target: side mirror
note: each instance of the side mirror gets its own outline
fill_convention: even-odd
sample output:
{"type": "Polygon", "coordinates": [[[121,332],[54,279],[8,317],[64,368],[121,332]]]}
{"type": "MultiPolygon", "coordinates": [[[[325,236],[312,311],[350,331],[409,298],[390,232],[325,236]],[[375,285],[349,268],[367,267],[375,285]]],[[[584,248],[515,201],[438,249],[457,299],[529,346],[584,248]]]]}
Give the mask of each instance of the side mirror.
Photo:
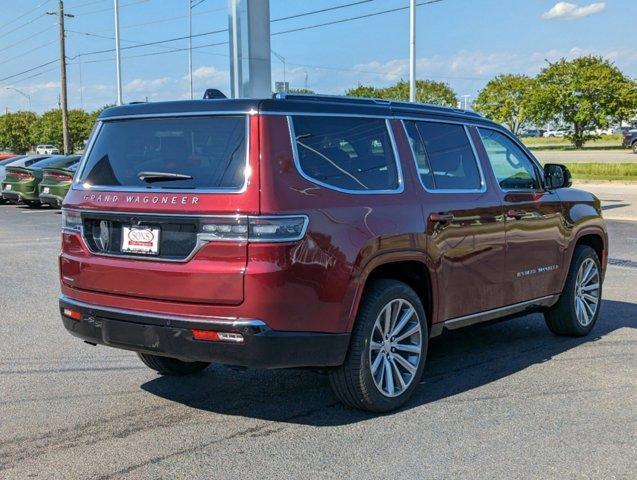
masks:
{"type": "Polygon", "coordinates": [[[572,185],[572,178],[570,172],[566,166],[559,164],[547,164],[544,166],[545,186],[549,189],[555,189],[569,187],[572,185]]]}

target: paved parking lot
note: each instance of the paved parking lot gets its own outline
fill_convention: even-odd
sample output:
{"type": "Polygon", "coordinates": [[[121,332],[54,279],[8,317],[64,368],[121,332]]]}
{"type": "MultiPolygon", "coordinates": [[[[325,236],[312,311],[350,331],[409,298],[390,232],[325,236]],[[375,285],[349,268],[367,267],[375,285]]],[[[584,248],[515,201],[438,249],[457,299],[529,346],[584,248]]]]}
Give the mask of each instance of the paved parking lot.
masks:
{"type": "MultiPolygon", "coordinates": [[[[143,366],[132,353],[87,345],[65,333],[57,313],[57,264],[59,213],[0,205],[0,346],[0,477],[4,479],[45,478],[182,478],[186,479],[241,478],[634,478],[637,471],[637,221],[609,220],[612,264],[607,276],[601,317],[591,336],[582,340],[552,337],[538,314],[446,335],[433,341],[423,383],[406,408],[396,414],[376,416],[346,409],[335,400],[325,376],[303,371],[236,371],[219,366],[187,379],[161,378],[143,366]]],[[[601,193],[623,204],[622,193],[601,193]]]]}

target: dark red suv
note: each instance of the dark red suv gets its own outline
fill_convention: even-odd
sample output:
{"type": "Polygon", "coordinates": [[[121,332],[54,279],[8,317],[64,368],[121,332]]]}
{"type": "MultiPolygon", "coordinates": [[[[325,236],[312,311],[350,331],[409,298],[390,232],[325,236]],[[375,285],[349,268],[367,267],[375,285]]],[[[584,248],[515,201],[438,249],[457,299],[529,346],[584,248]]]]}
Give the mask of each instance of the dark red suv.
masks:
{"type": "Polygon", "coordinates": [[[388,411],[402,405],[415,390],[424,369],[429,337],[475,323],[541,310],[551,331],[561,335],[586,335],[598,319],[607,254],[607,236],[598,198],[570,187],[569,170],[559,165],[542,166],[508,130],[474,113],[433,106],[337,97],[279,95],[263,100],[209,100],[138,104],[103,111],[64,205],[60,309],[66,329],[88,342],[136,351],[145,364],[162,374],[192,374],[213,363],[260,368],[306,367],[327,370],[336,395],[348,405],[374,411],[388,411]]]}

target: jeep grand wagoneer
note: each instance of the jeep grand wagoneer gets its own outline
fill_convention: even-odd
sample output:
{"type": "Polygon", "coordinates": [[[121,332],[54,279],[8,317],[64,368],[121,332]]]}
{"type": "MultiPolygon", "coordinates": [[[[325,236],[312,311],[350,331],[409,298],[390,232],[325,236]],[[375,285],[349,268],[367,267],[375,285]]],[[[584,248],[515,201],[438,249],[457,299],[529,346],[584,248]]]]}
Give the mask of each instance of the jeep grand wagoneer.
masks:
{"type": "Polygon", "coordinates": [[[607,237],[598,199],[586,192],[570,188],[570,172],[563,165],[541,165],[508,130],[474,113],[433,106],[367,99],[290,95],[257,100],[207,100],[135,104],[104,110],[64,203],[63,249],[60,258],[60,309],[66,329],[88,342],[136,351],[144,363],[161,374],[180,375],[198,372],[212,363],[259,368],[305,367],[327,369],[336,395],[350,407],[386,412],[403,404],[417,387],[424,368],[429,339],[448,329],[535,311],[543,312],[549,329],[557,335],[586,336],[599,316],[603,280],[607,258],[607,237]]]}

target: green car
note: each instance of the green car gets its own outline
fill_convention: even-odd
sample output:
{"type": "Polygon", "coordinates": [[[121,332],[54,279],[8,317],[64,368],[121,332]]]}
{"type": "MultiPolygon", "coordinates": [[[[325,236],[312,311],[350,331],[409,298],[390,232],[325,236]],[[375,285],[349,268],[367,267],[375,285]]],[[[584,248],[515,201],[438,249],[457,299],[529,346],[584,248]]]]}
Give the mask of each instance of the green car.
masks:
{"type": "Polygon", "coordinates": [[[48,168],[67,168],[79,161],[80,156],[76,155],[67,156],[55,155],[32,164],[28,167],[6,167],[6,177],[2,182],[1,187],[1,191],[3,199],[16,203],[21,202],[30,207],[35,207],[41,205],[38,186],[43,178],[43,169],[48,168]]]}
{"type": "Polygon", "coordinates": [[[43,168],[43,178],[39,185],[39,194],[40,202],[57,208],[61,207],[64,199],[72,184],[74,174],[80,162],[77,162],[65,168],[43,168]]]}

